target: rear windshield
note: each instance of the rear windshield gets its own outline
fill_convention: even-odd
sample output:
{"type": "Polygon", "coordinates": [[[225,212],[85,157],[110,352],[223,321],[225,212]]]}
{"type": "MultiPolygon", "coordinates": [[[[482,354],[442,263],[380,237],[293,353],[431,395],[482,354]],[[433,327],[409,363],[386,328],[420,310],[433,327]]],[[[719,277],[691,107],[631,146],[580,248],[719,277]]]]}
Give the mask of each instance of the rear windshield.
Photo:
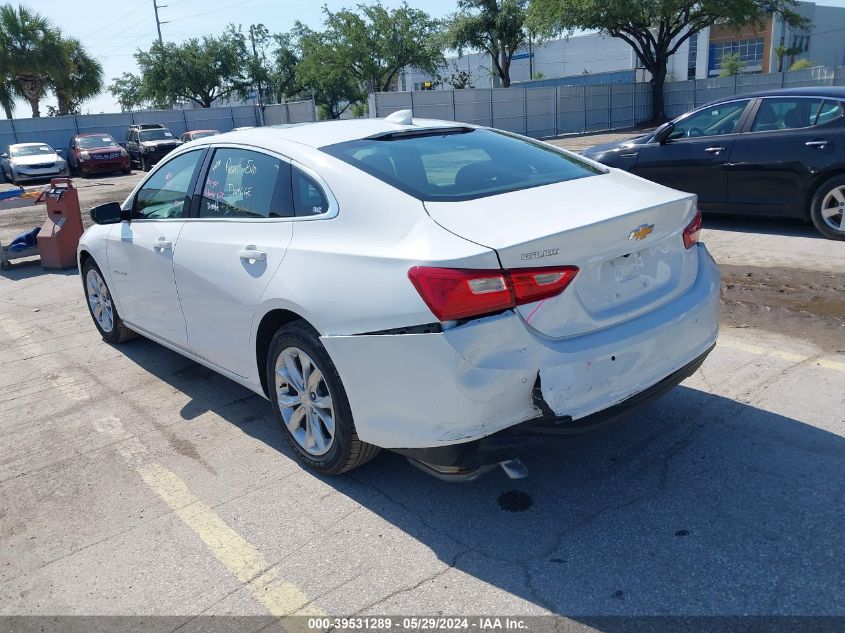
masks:
{"type": "Polygon", "coordinates": [[[486,129],[459,128],[452,131],[398,134],[387,137],[363,139],[321,147],[324,151],[419,199],[427,201],[461,201],[585,177],[604,172],[576,158],[545,144],[515,137],[505,133],[486,129]]]}

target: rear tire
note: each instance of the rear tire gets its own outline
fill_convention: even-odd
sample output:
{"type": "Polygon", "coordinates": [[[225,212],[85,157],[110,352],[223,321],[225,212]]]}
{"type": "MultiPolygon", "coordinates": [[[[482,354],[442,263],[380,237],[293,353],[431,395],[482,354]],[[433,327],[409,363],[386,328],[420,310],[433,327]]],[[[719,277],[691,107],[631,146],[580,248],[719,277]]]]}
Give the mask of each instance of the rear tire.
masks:
{"type": "Polygon", "coordinates": [[[810,208],[810,218],[818,231],[828,239],[845,240],[845,175],[838,175],[827,180],[819,186],[812,200],[810,208]]]}
{"type": "Polygon", "coordinates": [[[284,435],[297,457],[305,466],[322,474],[333,475],[344,473],[368,462],[378,454],[379,448],[361,441],[357,435],[345,390],[335,367],[314,330],[303,321],[296,321],[281,328],[271,340],[265,371],[271,403],[284,435]],[[292,364],[291,371],[286,370],[292,364]]]}
{"type": "Polygon", "coordinates": [[[119,344],[137,338],[138,334],[126,327],[119,315],[111,299],[111,293],[105,281],[99,268],[92,257],[84,263],[82,270],[82,277],[85,295],[91,316],[104,341],[111,344],[119,344]],[[111,317],[105,318],[106,313],[111,317]]]}

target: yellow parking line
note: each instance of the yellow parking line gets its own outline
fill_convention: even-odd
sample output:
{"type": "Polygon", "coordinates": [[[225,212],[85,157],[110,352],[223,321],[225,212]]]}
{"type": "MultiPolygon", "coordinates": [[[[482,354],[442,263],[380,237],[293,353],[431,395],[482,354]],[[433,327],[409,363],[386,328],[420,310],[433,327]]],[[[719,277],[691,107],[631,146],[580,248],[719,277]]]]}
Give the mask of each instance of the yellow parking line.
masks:
{"type": "MultiPolygon", "coordinates": [[[[807,356],[777,349],[773,349],[761,346],[723,338],[719,338],[719,347],[740,351],[757,355],[772,357],[787,361],[793,363],[798,363],[810,361],[815,357],[807,356]]],[[[820,358],[815,361],[815,365],[828,369],[845,373],[845,362],[837,361],[825,358],[820,358]]]]}
{"type": "Polygon", "coordinates": [[[249,543],[219,517],[212,508],[191,493],[184,481],[171,471],[157,463],[149,463],[138,468],[138,472],[147,484],[176,514],[183,522],[195,532],[220,562],[248,588],[256,599],[260,602],[276,617],[288,615],[325,615],[312,604],[302,590],[294,584],[283,579],[254,546],[249,543]]]}

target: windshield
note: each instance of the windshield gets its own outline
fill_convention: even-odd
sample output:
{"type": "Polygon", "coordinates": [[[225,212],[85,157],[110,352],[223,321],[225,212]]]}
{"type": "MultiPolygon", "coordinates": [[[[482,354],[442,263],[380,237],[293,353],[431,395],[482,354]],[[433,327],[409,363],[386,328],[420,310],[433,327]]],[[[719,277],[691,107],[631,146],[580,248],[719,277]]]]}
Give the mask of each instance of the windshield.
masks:
{"type": "Polygon", "coordinates": [[[109,135],[103,134],[104,135],[78,137],[77,142],[78,146],[83,149],[87,149],[105,147],[113,147],[118,145],[114,139],[109,135]]]}
{"type": "Polygon", "coordinates": [[[139,133],[140,141],[152,141],[173,139],[172,133],[165,129],[151,129],[149,130],[141,130],[139,133]]]}
{"type": "Polygon", "coordinates": [[[457,128],[450,130],[397,134],[387,137],[356,140],[323,147],[322,150],[421,200],[434,201],[460,201],[576,179],[604,172],[574,157],[546,144],[487,129],[457,128]]]}
{"type": "Polygon", "coordinates": [[[35,145],[31,146],[14,147],[10,148],[10,157],[18,157],[49,154],[55,154],[54,150],[47,145],[35,145]]]}

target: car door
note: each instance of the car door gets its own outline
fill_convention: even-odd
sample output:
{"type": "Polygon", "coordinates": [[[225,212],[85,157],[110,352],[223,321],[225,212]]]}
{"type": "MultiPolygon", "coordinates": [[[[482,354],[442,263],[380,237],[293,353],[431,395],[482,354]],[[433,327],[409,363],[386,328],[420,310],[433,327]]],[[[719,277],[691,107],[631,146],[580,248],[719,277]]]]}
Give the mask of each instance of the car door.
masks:
{"type": "Polygon", "coordinates": [[[638,152],[637,162],[633,172],[645,178],[676,189],[697,194],[702,207],[723,205],[727,200],[727,177],[726,168],[733,145],[751,100],[741,99],[708,106],[675,121],[671,131],[663,143],[654,142],[643,145],[638,152]]]}
{"type": "Polygon", "coordinates": [[[741,134],[735,144],[728,171],[729,204],[737,212],[806,217],[809,188],[815,181],[815,175],[823,172],[834,164],[845,149],[845,123],[842,104],[833,98],[796,96],[766,97],[760,99],[747,130],[741,134]]]}
{"type": "Polygon", "coordinates": [[[178,346],[185,347],[187,343],[185,320],[176,290],[173,266],[173,258],[178,249],[177,242],[190,208],[193,189],[205,151],[201,149],[179,154],[160,166],[142,185],[128,203],[131,207],[131,220],[122,222],[109,233],[107,257],[117,305],[123,319],[128,323],[178,346]]]}
{"type": "Polygon", "coordinates": [[[282,261],[292,237],[294,212],[291,188],[291,163],[283,157],[249,148],[234,146],[217,147],[207,162],[206,174],[197,184],[192,218],[187,221],[179,239],[179,247],[174,259],[176,284],[187,322],[189,347],[192,352],[229,371],[244,377],[255,376],[255,354],[250,345],[252,320],[262,295],[282,261]]]}

